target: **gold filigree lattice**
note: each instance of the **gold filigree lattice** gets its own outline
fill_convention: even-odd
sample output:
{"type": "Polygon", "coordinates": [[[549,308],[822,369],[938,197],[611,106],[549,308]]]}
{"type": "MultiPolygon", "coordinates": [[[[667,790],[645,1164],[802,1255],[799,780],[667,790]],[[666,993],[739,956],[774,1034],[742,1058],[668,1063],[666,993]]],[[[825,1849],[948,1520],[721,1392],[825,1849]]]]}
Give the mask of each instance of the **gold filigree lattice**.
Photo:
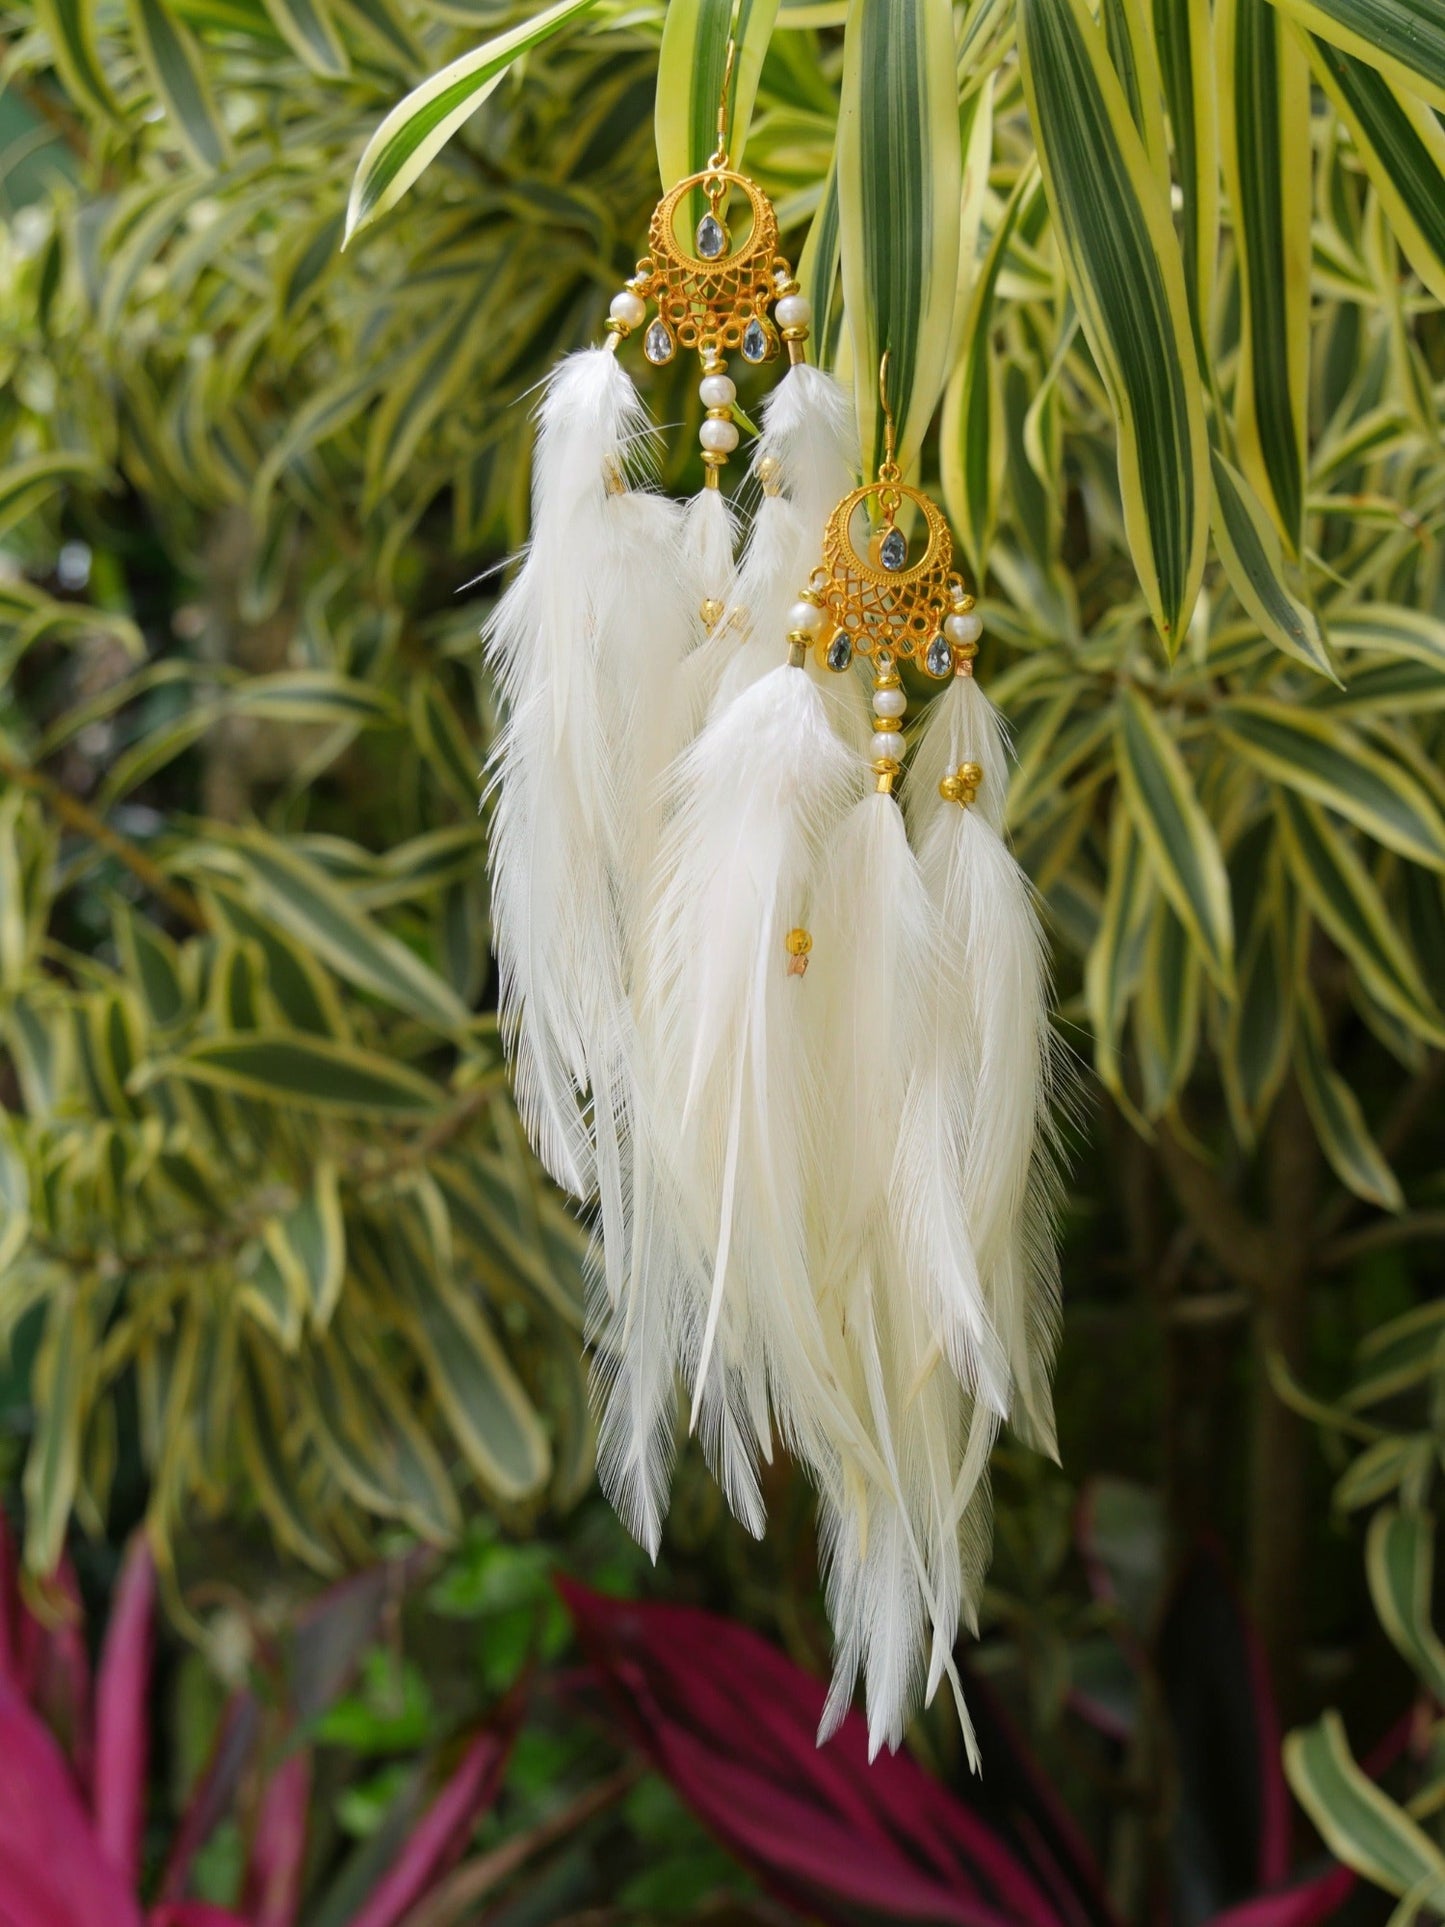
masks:
{"type": "Polygon", "coordinates": [[[822,565],[810,587],[828,619],[819,631],[818,650],[822,660],[839,629],[848,636],[853,654],[870,660],[882,649],[899,659],[921,660],[957,602],[962,586],[953,566],[952,538],[942,513],[926,495],[888,476],[856,489],[835,507],[824,530],[822,565]],[[858,555],[851,528],[855,513],[864,503],[882,508],[884,525],[891,526],[904,498],[918,507],[923,527],[914,535],[914,546],[923,537],[923,551],[917,560],[899,570],[889,570],[858,555]]]}
{"type": "Polygon", "coordinates": [[[777,293],[775,276],[779,269],[789,273],[788,263],[778,255],[778,224],[771,202],[754,181],[724,166],[679,181],[656,206],[649,229],[649,259],[639,264],[639,276],[630,284],[637,293],[656,302],[659,314],[680,346],[706,354],[738,347],[751,319],[762,316],[777,293]],[[751,208],[751,227],[740,245],[710,261],[685,252],[677,240],[675,223],[679,206],[700,187],[716,208],[729,187],[739,189],[751,208]]]}

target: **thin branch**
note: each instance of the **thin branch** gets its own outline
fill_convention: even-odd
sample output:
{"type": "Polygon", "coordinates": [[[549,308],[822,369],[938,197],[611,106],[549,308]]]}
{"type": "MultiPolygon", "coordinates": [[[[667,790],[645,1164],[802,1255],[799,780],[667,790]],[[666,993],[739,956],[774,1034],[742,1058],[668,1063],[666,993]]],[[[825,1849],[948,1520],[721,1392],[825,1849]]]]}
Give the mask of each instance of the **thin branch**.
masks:
{"type": "Polygon", "coordinates": [[[194,929],[205,932],[209,925],[198,899],[172,881],[144,850],[107,824],[90,807],[43,772],[16,761],[0,747],[0,777],[34,793],[65,826],[114,856],[159,900],[194,929]]]}
{"type": "Polygon", "coordinates": [[[1358,1256],[1373,1250],[1386,1249],[1401,1243],[1445,1238],[1445,1210],[1433,1210],[1382,1218],[1358,1230],[1335,1239],[1321,1252],[1321,1264],[1332,1269],[1345,1265],[1358,1256]]]}

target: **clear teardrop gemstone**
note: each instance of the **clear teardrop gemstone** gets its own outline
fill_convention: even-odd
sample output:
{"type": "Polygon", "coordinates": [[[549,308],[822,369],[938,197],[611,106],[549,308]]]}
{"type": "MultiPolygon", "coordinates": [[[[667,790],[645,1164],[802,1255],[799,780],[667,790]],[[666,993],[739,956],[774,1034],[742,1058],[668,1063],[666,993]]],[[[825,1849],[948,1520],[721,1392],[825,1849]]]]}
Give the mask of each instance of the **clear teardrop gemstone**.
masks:
{"type": "Polygon", "coordinates": [[[654,365],[664,365],[672,359],[676,351],[676,341],[665,321],[658,317],[649,326],[644,337],[644,355],[654,365]]]}
{"type": "Polygon", "coordinates": [[[948,675],[953,667],[952,647],[945,635],[940,634],[933,639],[928,648],[925,657],[925,666],[929,674],[937,678],[942,678],[948,675]]]}
{"type": "Polygon", "coordinates": [[[769,346],[767,331],[759,318],[755,315],[749,322],[742,339],[741,348],[744,359],[752,363],[760,363],[767,359],[769,346]]]}
{"type": "Polygon", "coordinates": [[[905,567],[908,556],[908,547],[906,537],[898,527],[891,527],[884,535],[880,544],[879,557],[882,568],[891,572],[897,572],[905,567]]]}
{"type": "Polygon", "coordinates": [[[828,668],[836,672],[842,672],[850,666],[853,655],[853,644],[846,632],[840,630],[835,635],[826,652],[826,660],[828,668]]]}
{"type": "Polygon", "coordinates": [[[715,214],[710,211],[702,217],[696,230],[696,245],[698,257],[707,260],[715,260],[727,252],[728,238],[726,230],[715,214]]]}

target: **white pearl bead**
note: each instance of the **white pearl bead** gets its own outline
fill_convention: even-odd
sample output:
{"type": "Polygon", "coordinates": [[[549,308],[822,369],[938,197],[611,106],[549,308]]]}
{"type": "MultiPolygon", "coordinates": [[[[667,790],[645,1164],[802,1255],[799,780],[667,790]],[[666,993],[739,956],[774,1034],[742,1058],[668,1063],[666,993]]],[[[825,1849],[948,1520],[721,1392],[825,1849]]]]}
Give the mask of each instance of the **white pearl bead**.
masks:
{"type": "Polygon", "coordinates": [[[712,374],[704,377],[700,384],[699,392],[704,405],[709,408],[730,407],[736,398],[736,388],[734,382],[726,375],[712,374]]]}
{"type": "Polygon", "coordinates": [[[799,630],[814,635],[821,629],[824,619],[824,610],[815,604],[800,600],[793,605],[788,614],[787,627],[789,631],[799,630]]]}
{"type": "Polygon", "coordinates": [[[944,632],[951,642],[957,644],[966,644],[978,641],[982,634],[983,626],[980,617],[974,612],[963,614],[952,614],[947,617],[944,624],[944,632]]]}
{"type": "Polygon", "coordinates": [[[906,693],[900,688],[885,688],[875,690],[872,697],[872,705],[876,715],[888,717],[901,717],[906,711],[906,693]]]}
{"type": "Polygon", "coordinates": [[[806,297],[798,294],[785,296],[777,301],[774,312],[778,325],[783,328],[807,326],[811,320],[811,307],[806,297]]]}
{"type": "Polygon", "coordinates": [[[905,746],[902,734],[894,731],[876,732],[872,738],[873,758],[901,761],[903,757],[905,746]]]}
{"type": "Polygon", "coordinates": [[[628,328],[635,328],[641,324],[646,314],[646,302],[631,290],[624,289],[614,296],[609,307],[612,318],[628,328]]]}
{"type": "Polygon", "coordinates": [[[707,451],[729,453],[737,447],[739,439],[738,427],[730,421],[708,419],[702,423],[700,431],[701,446],[707,451]]]}

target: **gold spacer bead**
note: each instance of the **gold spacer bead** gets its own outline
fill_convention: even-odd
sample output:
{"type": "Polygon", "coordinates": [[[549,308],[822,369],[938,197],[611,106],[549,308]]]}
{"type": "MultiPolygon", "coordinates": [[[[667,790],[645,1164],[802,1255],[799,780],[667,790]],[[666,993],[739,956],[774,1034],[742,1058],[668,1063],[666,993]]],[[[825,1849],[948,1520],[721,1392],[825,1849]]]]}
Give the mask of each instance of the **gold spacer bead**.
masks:
{"type": "Polygon", "coordinates": [[[938,786],[938,793],[944,800],[958,803],[962,801],[963,793],[963,787],[956,775],[946,775],[940,782],[938,786]]]}
{"type": "Polygon", "coordinates": [[[979,645],[976,641],[954,645],[954,655],[957,662],[971,662],[978,656],[979,645]]]}
{"type": "Polygon", "coordinates": [[[875,764],[874,767],[877,772],[875,784],[875,792],[881,794],[891,794],[898,774],[897,766],[890,768],[882,768],[875,764]]]}
{"type": "Polygon", "coordinates": [[[629,325],[610,315],[604,325],[605,332],[619,341],[627,339],[632,331],[629,325]]]}
{"type": "Polygon", "coordinates": [[[965,592],[958,596],[953,604],[953,613],[966,614],[972,611],[975,606],[975,599],[972,595],[965,592]]]}
{"type": "Polygon", "coordinates": [[[786,344],[805,342],[809,337],[809,324],[794,324],[781,328],[780,333],[781,340],[786,344]]]}
{"type": "Polygon", "coordinates": [[[984,773],[981,765],[972,761],[962,763],[957,770],[958,779],[964,786],[976,789],[982,782],[984,773]]]}
{"type": "Polygon", "coordinates": [[[733,419],[731,406],[724,406],[716,408],[710,408],[706,410],[705,418],[711,420],[720,420],[729,421],[733,419]]]}
{"type": "Polygon", "coordinates": [[[756,464],[756,474],[765,494],[769,496],[777,496],[780,492],[781,465],[777,457],[765,454],[756,464]]]}
{"type": "Polygon", "coordinates": [[[811,950],[813,941],[809,931],[801,927],[795,927],[787,933],[784,944],[790,956],[806,956],[811,950]]]}
{"type": "Polygon", "coordinates": [[[901,679],[896,673],[886,672],[881,675],[875,674],[874,685],[875,690],[883,690],[901,687],[901,679]]]}
{"type": "Polygon", "coordinates": [[[895,717],[875,716],[872,720],[872,727],[875,733],[899,733],[903,721],[902,717],[895,717]]]}
{"type": "Polygon", "coordinates": [[[710,631],[714,628],[724,613],[724,603],[714,598],[706,598],[700,603],[699,614],[706,628],[710,631]]]}

